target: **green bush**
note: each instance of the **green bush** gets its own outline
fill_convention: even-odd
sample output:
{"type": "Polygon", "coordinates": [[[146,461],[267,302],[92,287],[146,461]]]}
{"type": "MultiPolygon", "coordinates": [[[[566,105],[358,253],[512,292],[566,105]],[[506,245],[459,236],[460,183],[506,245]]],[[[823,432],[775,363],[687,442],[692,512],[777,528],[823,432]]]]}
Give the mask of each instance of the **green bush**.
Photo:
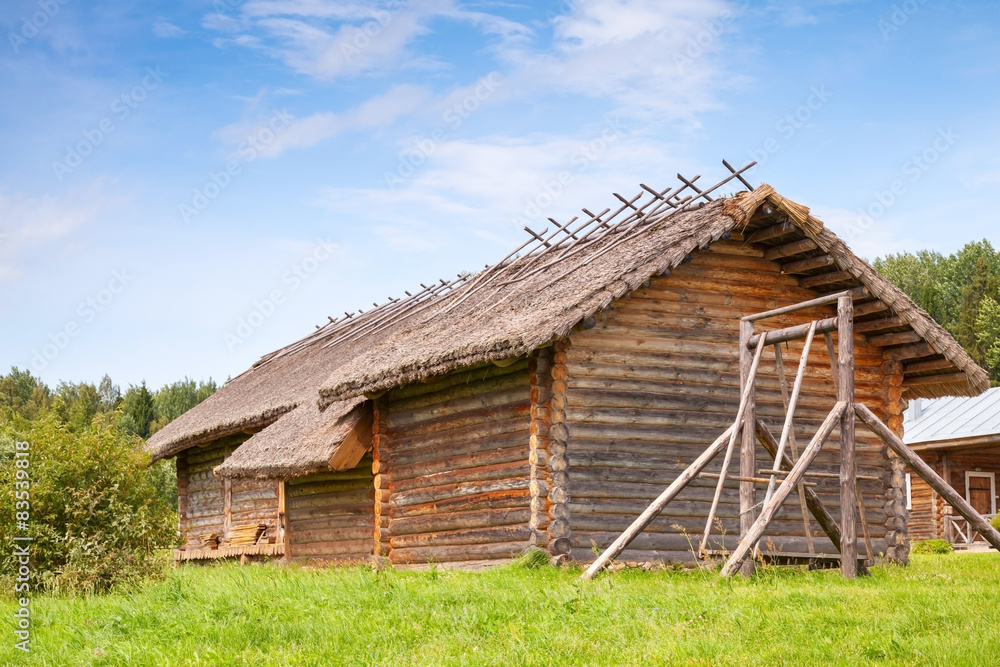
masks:
{"type": "Polygon", "coordinates": [[[999,531],[1000,531],[1000,514],[998,514],[991,522],[991,526],[995,529],[999,531]]]}
{"type": "MultiPolygon", "coordinates": [[[[31,423],[19,421],[0,430],[0,541],[11,545],[14,535],[31,535],[32,588],[69,593],[96,593],[162,571],[162,562],[156,559],[156,550],[176,544],[176,512],[157,491],[157,479],[149,468],[149,458],[139,439],[122,433],[113,426],[113,414],[75,432],[50,415],[31,423]],[[18,440],[29,443],[30,506],[27,533],[16,525],[17,500],[15,444],[18,440]]],[[[15,577],[18,563],[8,548],[0,556],[0,579],[15,577]]]]}
{"type": "Polygon", "coordinates": [[[948,554],[954,551],[952,543],[946,540],[940,539],[932,539],[918,542],[913,544],[911,552],[915,554],[948,554]]]}

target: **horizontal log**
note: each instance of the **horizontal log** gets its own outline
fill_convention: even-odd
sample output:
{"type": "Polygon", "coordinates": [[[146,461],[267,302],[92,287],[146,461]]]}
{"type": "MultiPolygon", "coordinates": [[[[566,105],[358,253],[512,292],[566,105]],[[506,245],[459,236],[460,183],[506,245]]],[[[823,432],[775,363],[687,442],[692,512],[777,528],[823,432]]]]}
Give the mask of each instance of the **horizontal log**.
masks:
{"type": "Polygon", "coordinates": [[[799,280],[801,286],[807,288],[813,288],[826,286],[846,282],[857,282],[857,278],[848,271],[839,270],[830,272],[804,277],[799,280]]]}
{"type": "Polygon", "coordinates": [[[906,375],[940,370],[957,369],[952,361],[945,358],[935,359],[925,361],[913,362],[905,364],[902,372],[906,375]]]}
{"type": "Polygon", "coordinates": [[[530,476],[530,466],[527,459],[528,449],[526,441],[522,450],[522,458],[518,461],[474,468],[453,470],[446,472],[399,479],[394,474],[389,477],[389,488],[394,494],[419,489],[455,484],[525,477],[530,476]]]}
{"type": "Polygon", "coordinates": [[[526,366],[522,371],[478,380],[471,380],[465,383],[452,386],[443,391],[420,395],[405,399],[394,398],[390,404],[390,414],[399,414],[412,412],[419,413],[424,413],[438,406],[445,405],[494,393],[499,393],[507,391],[513,388],[522,387],[526,390],[529,384],[529,375],[526,366]]]}
{"type": "Polygon", "coordinates": [[[359,526],[304,530],[300,528],[289,532],[290,541],[293,546],[318,542],[341,542],[374,540],[373,534],[374,526],[370,524],[359,526]]]}
{"type": "Polygon", "coordinates": [[[438,456],[445,457],[466,451],[488,451],[504,447],[504,442],[512,442],[521,434],[527,433],[530,427],[530,419],[524,419],[519,413],[501,421],[493,421],[432,433],[408,436],[412,429],[395,434],[385,452],[391,447],[390,465],[406,465],[426,461],[429,453],[439,452],[438,456]],[[461,450],[458,443],[466,443],[466,450],[461,450]]]}
{"type": "MultiPolygon", "coordinates": [[[[805,338],[813,324],[805,323],[795,326],[766,332],[766,343],[770,345],[782,343],[805,338]]],[[[830,333],[837,330],[838,326],[838,322],[837,318],[827,318],[817,322],[815,333],[820,334],[830,333]]],[[[762,334],[756,334],[750,337],[747,344],[748,348],[755,349],[759,343],[762,334]]]]}
{"type": "Polygon", "coordinates": [[[794,256],[817,249],[818,247],[815,242],[810,239],[807,238],[780,245],[765,251],[764,258],[768,260],[776,260],[794,256]]]}
{"type": "Polygon", "coordinates": [[[903,382],[903,387],[914,387],[938,384],[968,383],[970,378],[964,373],[960,372],[959,373],[916,376],[905,376],[903,382]]]}
{"type": "Polygon", "coordinates": [[[432,460],[416,462],[409,465],[397,465],[387,466],[386,473],[389,479],[413,479],[433,476],[466,470],[518,462],[528,465],[527,433],[522,433],[513,439],[514,446],[478,451],[474,450],[465,454],[460,451],[456,451],[445,458],[436,458],[432,460]]]}
{"type": "Polygon", "coordinates": [[[400,518],[432,514],[493,509],[520,508],[528,508],[531,500],[531,493],[529,488],[497,492],[495,491],[477,494],[461,496],[449,499],[436,500],[422,504],[410,505],[392,508],[392,518],[400,518]]]}
{"type": "Polygon", "coordinates": [[[391,495],[391,502],[394,507],[413,505],[484,493],[509,491],[528,488],[530,484],[530,477],[493,481],[452,484],[405,492],[391,495]]]}
{"type": "Polygon", "coordinates": [[[391,406],[387,414],[382,417],[390,431],[400,429],[412,424],[420,423],[439,422],[448,417],[473,414],[519,403],[530,403],[529,387],[526,373],[523,384],[503,390],[461,398],[409,411],[397,411],[391,406]]]}
{"type": "Polygon", "coordinates": [[[306,518],[293,514],[289,514],[289,522],[290,530],[295,534],[303,534],[313,531],[322,530],[363,528],[369,531],[374,529],[374,516],[373,509],[370,505],[367,514],[347,515],[339,515],[331,514],[306,518]]]}
{"type": "Polygon", "coordinates": [[[870,336],[868,338],[868,342],[872,345],[878,347],[886,347],[909,344],[923,340],[921,336],[914,331],[906,331],[902,332],[870,336]]]}
{"type": "Polygon", "coordinates": [[[471,410],[460,414],[450,415],[424,421],[413,422],[402,428],[393,428],[387,424],[387,435],[392,440],[405,437],[412,438],[421,437],[475,425],[511,420],[525,424],[525,429],[530,422],[530,404],[526,389],[524,400],[517,399],[507,404],[471,410]]]}
{"type": "Polygon", "coordinates": [[[360,503],[331,506],[324,506],[288,508],[287,513],[290,521],[296,522],[321,518],[342,517],[369,517],[374,515],[374,502],[370,498],[360,503]]]}
{"type": "Polygon", "coordinates": [[[855,333],[870,333],[893,328],[908,326],[908,323],[899,316],[892,316],[863,322],[855,322],[854,327],[855,333]]]}
{"type": "Polygon", "coordinates": [[[514,559],[528,547],[528,539],[510,542],[472,545],[438,546],[392,549],[389,555],[390,561],[394,564],[422,563],[431,562],[437,563],[444,562],[473,561],[496,559],[514,559]]]}
{"type": "Polygon", "coordinates": [[[481,364],[474,368],[449,374],[444,376],[436,376],[424,382],[420,382],[393,389],[388,395],[390,401],[400,400],[426,394],[440,392],[453,386],[467,384],[473,381],[480,381],[505,375],[520,373],[528,368],[528,358],[523,358],[516,363],[506,367],[500,367],[487,363],[481,364]]]}
{"type": "Polygon", "coordinates": [[[418,547],[431,548],[462,545],[473,546],[500,543],[522,542],[526,543],[533,533],[526,521],[518,525],[505,525],[463,530],[405,535],[393,535],[390,539],[390,546],[394,549],[405,549],[418,547]]]}
{"type": "Polygon", "coordinates": [[[325,542],[313,542],[302,544],[296,544],[293,540],[290,550],[292,560],[311,559],[320,559],[324,557],[329,557],[338,559],[348,557],[363,558],[372,554],[374,550],[374,542],[370,535],[367,539],[363,538],[352,540],[336,540],[325,542]]]}
{"type": "Polygon", "coordinates": [[[877,313],[886,312],[890,310],[887,304],[878,300],[862,303],[855,305],[855,317],[858,318],[877,313]]]}
{"type": "Polygon", "coordinates": [[[750,235],[746,240],[747,244],[759,243],[783,237],[792,234],[797,234],[801,235],[801,229],[792,223],[786,221],[760,229],[750,235]]]}
{"type": "Polygon", "coordinates": [[[326,494],[334,494],[372,488],[372,474],[369,474],[367,478],[346,480],[342,481],[327,481],[291,486],[287,490],[287,497],[289,500],[304,496],[326,494]]]}
{"type": "Polygon", "coordinates": [[[886,359],[897,361],[903,361],[928,356],[936,356],[938,353],[927,342],[923,342],[885,350],[884,355],[886,359]]]}
{"type": "Polygon", "coordinates": [[[835,265],[835,260],[829,255],[819,255],[819,256],[791,262],[784,264],[782,268],[785,273],[792,275],[804,274],[814,270],[835,265]]]}
{"type": "Polygon", "coordinates": [[[349,506],[370,504],[372,500],[372,488],[358,489],[348,492],[306,495],[288,499],[286,504],[289,510],[301,510],[318,507],[331,508],[349,507],[349,506]]]}

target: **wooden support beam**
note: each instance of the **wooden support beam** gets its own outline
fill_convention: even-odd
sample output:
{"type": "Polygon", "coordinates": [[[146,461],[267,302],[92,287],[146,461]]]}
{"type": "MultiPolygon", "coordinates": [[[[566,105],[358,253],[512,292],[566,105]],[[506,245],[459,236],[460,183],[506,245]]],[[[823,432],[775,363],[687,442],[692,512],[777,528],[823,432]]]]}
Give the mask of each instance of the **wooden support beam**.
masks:
{"type": "Polygon", "coordinates": [[[849,272],[845,271],[835,271],[802,278],[798,281],[802,287],[811,288],[844,282],[858,280],[855,276],[849,272]]]}
{"type": "Polygon", "coordinates": [[[973,508],[971,504],[914,452],[873,413],[864,404],[855,404],[856,416],[869,427],[873,433],[879,437],[936,492],[958,512],[988,542],[995,548],[1000,550],[1000,533],[990,525],[988,521],[973,508]]]}
{"type": "MultiPolygon", "coordinates": [[[[839,473],[807,472],[802,476],[806,479],[812,478],[817,479],[839,479],[839,473]]],[[[858,475],[855,477],[859,480],[875,482],[881,482],[884,480],[881,477],[869,475],[858,475]]],[[[765,474],[767,475],[774,474],[783,476],[787,474],[787,470],[776,471],[771,469],[758,469],[758,474],[765,474]]]]}
{"type": "Polygon", "coordinates": [[[914,344],[886,349],[883,353],[883,358],[894,361],[902,361],[930,356],[934,356],[938,354],[931,345],[925,342],[921,342],[914,344]]]}
{"type": "Polygon", "coordinates": [[[746,244],[760,243],[794,233],[801,233],[801,231],[796,225],[786,221],[759,230],[750,235],[746,240],[746,244]]]}
{"type": "MultiPolygon", "coordinates": [[[[739,351],[741,388],[748,391],[749,398],[743,418],[734,425],[735,430],[742,428],[742,436],[740,452],[740,475],[744,477],[752,477],[756,468],[756,440],[755,436],[756,408],[755,376],[751,371],[753,363],[751,359],[747,342],[754,332],[754,322],[740,320],[740,344],[739,351]]],[[[754,522],[754,510],[757,496],[755,484],[740,481],[739,492],[740,520],[740,530],[741,538],[749,532],[754,522]]],[[[748,577],[755,572],[755,564],[751,561],[741,567],[741,574],[748,577]]],[[[761,342],[760,349],[753,358],[758,359],[768,337],[765,335],[761,342]]]]}
{"type": "Polygon", "coordinates": [[[968,377],[964,372],[955,373],[910,377],[904,376],[903,387],[916,387],[937,384],[964,383],[968,383],[968,377]]]}
{"type": "Polygon", "coordinates": [[[802,274],[806,273],[810,271],[835,265],[835,260],[829,255],[820,255],[820,256],[809,258],[788,263],[782,266],[783,273],[791,275],[802,274]]]}
{"type": "Polygon", "coordinates": [[[885,312],[890,310],[888,305],[881,301],[877,300],[869,302],[855,305],[855,318],[863,317],[871,314],[885,312]]]}
{"type": "MultiPolygon", "coordinates": [[[[723,490],[726,477],[731,460],[740,425],[743,421],[748,406],[753,397],[753,381],[756,375],[765,345],[761,345],[757,351],[750,366],[748,380],[744,385],[736,418],[734,422],[735,426],[731,434],[727,447],[718,482],[700,545],[701,550],[707,549],[712,526],[723,490]]],[[[753,474],[751,470],[749,475],[744,475],[749,478],[753,474]]]]}
{"type": "MultiPolygon", "coordinates": [[[[815,322],[815,333],[822,334],[835,331],[837,327],[837,318],[828,318],[809,323],[766,332],[767,336],[767,344],[777,344],[807,337],[812,326],[815,322]]],[[[760,335],[755,335],[750,337],[748,344],[750,349],[756,348],[759,342],[760,335]]]]}
{"type": "Polygon", "coordinates": [[[955,369],[956,367],[953,362],[945,358],[911,363],[904,365],[903,370],[904,375],[940,370],[955,369]]]}
{"type": "MultiPolygon", "coordinates": [[[[764,506],[760,515],[740,541],[734,552],[721,571],[721,576],[728,577],[740,571],[752,548],[761,538],[773,518],[795,486],[800,482],[803,474],[819,453],[823,445],[841,419],[846,409],[845,402],[838,402],[824,421],[819,430],[805,449],[800,458],[769,502],[764,506]]],[[[841,549],[843,554],[843,531],[841,531],[841,549]]]]}
{"type": "Polygon", "coordinates": [[[845,295],[854,294],[856,290],[850,290],[827,295],[795,304],[742,317],[740,321],[749,322],[754,322],[811,308],[837,303],[840,297],[845,295]]]}
{"type": "Polygon", "coordinates": [[[814,250],[818,248],[817,244],[809,238],[805,238],[778,246],[765,251],[764,255],[764,259],[769,260],[776,260],[797,255],[814,250]]]}
{"type": "Polygon", "coordinates": [[[919,342],[923,340],[921,336],[914,331],[903,331],[905,332],[892,333],[873,336],[868,337],[868,342],[872,345],[878,347],[890,347],[909,344],[919,342]]]}
{"type": "MultiPolygon", "coordinates": [[[[807,488],[805,492],[807,507],[820,526],[836,548],[839,549],[841,537],[840,529],[835,517],[827,510],[814,492],[807,488]]],[[[762,420],[757,420],[755,432],[758,440],[762,446],[773,458],[777,453],[778,441],[769,430],[762,420]]],[[[784,472],[790,472],[796,464],[787,456],[783,456],[781,463],[781,467],[784,472]]]]}
{"type": "MultiPolygon", "coordinates": [[[[808,508],[803,484],[799,484],[797,488],[801,514],[803,521],[804,534],[806,539],[808,553],[816,553],[810,525],[808,508]]],[[[780,344],[774,346],[777,373],[781,391],[783,407],[787,413],[789,406],[789,394],[780,344]]],[[[789,446],[793,463],[799,458],[794,430],[790,433],[789,446]]],[[[775,464],[772,469],[781,472],[782,460],[775,456],[775,464]]]]}
{"type": "Polygon", "coordinates": [[[582,579],[590,580],[613,559],[619,555],[638,534],[655,519],[671,500],[675,498],[727,445],[735,425],[730,427],[721,435],[660,494],[647,508],[595,561],[581,576],[582,579]]]}
{"type": "Polygon", "coordinates": [[[856,333],[870,333],[891,328],[894,328],[909,325],[903,319],[897,316],[888,317],[864,322],[856,322],[854,328],[856,333]]]}
{"type": "Polygon", "coordinates": [[[856,486],[856,453],[854,403],[855,394],[854,373],[853,299],[843,296],[838,303],[839,326],[838,331],[838,375],[837,398],[845,406],[840,419],[840,450],[841,552],[841,572],[844,577],[850,579],[858,576],[856,506],[857,493],[856,486]]]}

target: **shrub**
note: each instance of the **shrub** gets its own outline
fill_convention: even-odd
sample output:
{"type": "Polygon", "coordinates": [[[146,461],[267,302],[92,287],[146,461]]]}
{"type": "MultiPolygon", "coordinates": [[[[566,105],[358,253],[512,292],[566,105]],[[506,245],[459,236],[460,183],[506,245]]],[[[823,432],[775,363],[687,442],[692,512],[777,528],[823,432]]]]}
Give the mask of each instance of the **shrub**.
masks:
{"type": "Polygon", "coordinates": [[[954,551],[952,543],[946,540],[940,539],[932,539],[918,542],[913,544],[911,552],[915,554],[948,554],[954,551]]]}
{"type": "MultiPolygon", "coordinates": [[[[32,588],[71,593],[96,593],[150,575],[163,567],[155,557],[156,549],[173,546],[176,541],[176,513],[157,492],[155,476],[149,470],[149,457],[138,439],[115,429],[112,416],[97,419],[88,427],[73,433],[51,415],[34,422],[8,426],[0,438],[0,540],[9,545],[14,535],[31,535],[32,588]],[[29,442],[30,512],[27,532],[18,529],[15,516],[16,491],[14,441],[29,442]]],[[[13,577],[18,564],[8,549],[0,555],[0,578],[13,577]]]]}
{"type": "Polygon", "coordinates": [[[995,529],[999,531],[1000,531],[1000,514],[998,514],[991,522],[991,526],[995,529]]]}

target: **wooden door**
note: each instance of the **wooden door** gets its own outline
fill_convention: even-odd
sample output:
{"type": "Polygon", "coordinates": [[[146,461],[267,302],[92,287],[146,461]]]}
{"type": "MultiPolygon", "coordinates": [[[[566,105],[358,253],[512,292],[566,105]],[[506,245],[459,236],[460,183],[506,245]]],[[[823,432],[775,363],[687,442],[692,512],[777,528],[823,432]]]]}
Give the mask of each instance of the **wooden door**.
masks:
{"type": "Polygon", "coordinates": [[[993,473],[983,473],[967,472],[967,498],[970,504],[981,514],[986,515],[995,513],[994,493],[994,487],[995,481],[993,473]]]}

